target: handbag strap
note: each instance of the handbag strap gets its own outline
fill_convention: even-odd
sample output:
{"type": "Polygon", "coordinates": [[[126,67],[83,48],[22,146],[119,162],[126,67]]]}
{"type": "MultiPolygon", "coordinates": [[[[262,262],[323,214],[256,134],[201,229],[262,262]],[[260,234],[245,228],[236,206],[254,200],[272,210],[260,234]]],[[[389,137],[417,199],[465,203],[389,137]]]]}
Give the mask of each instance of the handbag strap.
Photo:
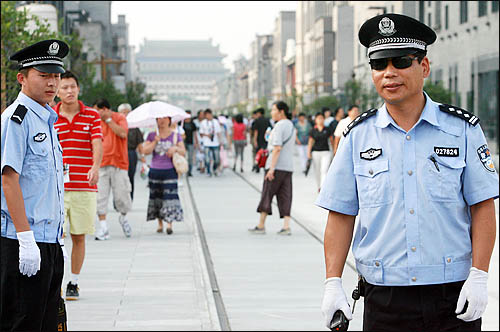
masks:
{"type": "Polygon", "coordinates": [[[290,135],[283,143],[283,147],[292,137],[294,132],[294,128],[292,124],[292,130],[290,135]]]}

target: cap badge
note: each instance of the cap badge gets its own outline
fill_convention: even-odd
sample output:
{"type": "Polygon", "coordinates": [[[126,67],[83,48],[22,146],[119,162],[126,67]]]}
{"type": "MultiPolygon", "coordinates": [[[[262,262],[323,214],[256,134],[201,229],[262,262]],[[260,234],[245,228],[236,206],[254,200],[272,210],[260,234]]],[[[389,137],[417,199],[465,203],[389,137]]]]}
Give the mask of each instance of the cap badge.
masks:
{"type": "Polygon", "coordinates": [[[381,34],[383,36],[389,36],[393,35],[396,31],[394,28],[394,23],[390,18],[386,17],[384,17],[379,23],[379,34],[381,34]]]}
{"type": "Polygon", "coordinates": [[[49,55],[55,55],[57,54],[59,50],[59,46],[57,42],[53,42],[49,47],[48,52],[49,55]]]}

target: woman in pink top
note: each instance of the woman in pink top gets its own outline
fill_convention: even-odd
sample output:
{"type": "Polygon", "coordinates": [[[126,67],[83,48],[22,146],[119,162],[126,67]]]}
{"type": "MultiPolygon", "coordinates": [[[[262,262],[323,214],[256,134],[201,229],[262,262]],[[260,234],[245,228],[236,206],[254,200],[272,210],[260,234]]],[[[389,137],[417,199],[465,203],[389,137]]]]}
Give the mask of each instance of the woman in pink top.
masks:
{"type": "Polygon", "coordinates": [[[237,170],[236,169],[236,164],[239,154],[241,159],[240,167],[240,171],[243,172],[243,150],[247,143],[246,136],[246,127],[243,121],[243,116],[239,113],[235,118],[235,122],[233,126],[233,132],[232,139],[234,144],[235,152],[233,171],[237,170]]]}

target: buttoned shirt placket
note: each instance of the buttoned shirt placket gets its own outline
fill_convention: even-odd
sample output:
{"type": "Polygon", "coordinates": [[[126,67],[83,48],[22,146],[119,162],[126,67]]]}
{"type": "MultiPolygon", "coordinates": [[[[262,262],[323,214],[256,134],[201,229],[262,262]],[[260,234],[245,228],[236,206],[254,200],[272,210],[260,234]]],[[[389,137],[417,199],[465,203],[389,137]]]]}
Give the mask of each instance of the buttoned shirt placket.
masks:
{"type": "Polygon", "coordinates": [[[52,110],[49,120],[50,135],[51,135],[52,151],[54,166],[56,170],[57,185],[57,189],[59,202],[59,207],[61,207],[60,215],[61,219],[59,223],[58,234],[58,240],[60,240],[63,233],[64,209],[62,208],[64,205],[64,187],[62,169],[62,151],[61,154],[60,161],[60,165],[58,165],[58,160],[57,153],[58,145],[60,144],[58,140],[57,133],[55,130],[54,125],[57,120],[57,114],[52,110]]]}
{"type": "Polygon", "coordinates": [[[406,247],[409,271],[409,285],[413,282],[417,281],[417,276],[412,271],[414,267],[421,264],[421,262],[418,245],[419,243],[419,224],[417,206],[418,206],[417,183],[417,176],[419,175],[416,171],[417,167],[416,160],[416,148],[417,144],[416,139],[417,124],[411,130],[403,135],[403,168],[404,172],[403,177],[404,209],[404,220],[406,227],[406,233],[407,249],[406,247]]]}

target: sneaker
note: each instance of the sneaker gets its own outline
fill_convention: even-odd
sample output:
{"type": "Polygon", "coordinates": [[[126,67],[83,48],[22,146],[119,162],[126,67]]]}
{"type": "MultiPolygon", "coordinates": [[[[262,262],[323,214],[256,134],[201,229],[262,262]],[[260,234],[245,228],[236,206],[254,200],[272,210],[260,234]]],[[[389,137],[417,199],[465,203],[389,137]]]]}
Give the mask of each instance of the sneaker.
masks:
{"type": "Polygon", "coordinates": [[[70,282],[67,284],[66,295],[66,300],[71,300],[69,301],[78,300],[79,298],[79,290],[78,285],[75,285],[70,282]]]}
{"type": "Polygon", "coordinates": [[[127,218],[126,220],[126,215],[124,215],[120,214],[119,219],[119,223],[121,224],[123,232],[126,237],[131,237],[132,230],[130,225],[129,224],[127,218]]]}
{"type": "Polygon", "coordinates": [[[101,225],[95,233],[95,240],[107,240],[110,238],[109,231],[107,228],[105,230],[101,225]]]}
{"type": "Polygon", "coordinates": [[[248,229],[248,231],[254,234],[265,234],[265,228],[260,228],[257,226],[256,226],[253,228],[248,229]]]}
{"type": "Polygon", "coordinates": [[[291,235],[291,231],[290,228],[284,229],[284,228],[282,229],[278,232],[276,233],[279,235],[291,235]]]}

